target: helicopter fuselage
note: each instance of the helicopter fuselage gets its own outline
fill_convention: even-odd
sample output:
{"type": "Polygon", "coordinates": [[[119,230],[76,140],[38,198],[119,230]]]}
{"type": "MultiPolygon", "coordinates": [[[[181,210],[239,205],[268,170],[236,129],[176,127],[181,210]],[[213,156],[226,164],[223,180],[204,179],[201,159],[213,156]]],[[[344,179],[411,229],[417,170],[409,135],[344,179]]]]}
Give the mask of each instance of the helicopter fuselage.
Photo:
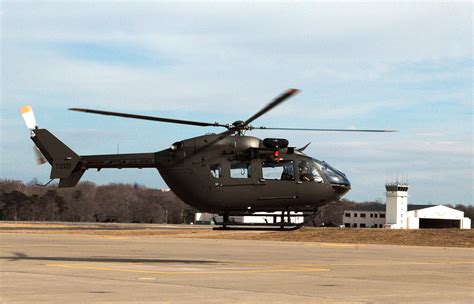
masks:
{"type": "Polygon", "coordinates": [[[249,136],[229,136],[219,139],[219,135],[211,134],[174,143],[170,148],[156,153],[157,168],[166,183],[182,200],[202,211],[218,213],[233,212],[280,211],[284,210],[299,211],[314,211],[320,206],[338,199],[350,189],[350,184],[344,174],[334,169],[327,164],[314,159],[291,147],[265,146],[262,140],[249,136]]]}

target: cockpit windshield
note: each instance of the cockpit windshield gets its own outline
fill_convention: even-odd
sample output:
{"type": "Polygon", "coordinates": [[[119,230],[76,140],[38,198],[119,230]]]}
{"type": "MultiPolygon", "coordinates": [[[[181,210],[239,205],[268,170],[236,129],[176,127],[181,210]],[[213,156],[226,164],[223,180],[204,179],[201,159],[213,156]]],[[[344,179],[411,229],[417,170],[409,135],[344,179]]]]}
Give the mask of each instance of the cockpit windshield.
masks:
{"type": "Polygon", "coordinates": [[[346,177],[345,174],[338,170],[332,167],[327,163],[326,162],[313,159],[314,161],[318,166],[321,171],[326,177],[331,184],[335,184],[350,185],[350,183],[346,177]]]}

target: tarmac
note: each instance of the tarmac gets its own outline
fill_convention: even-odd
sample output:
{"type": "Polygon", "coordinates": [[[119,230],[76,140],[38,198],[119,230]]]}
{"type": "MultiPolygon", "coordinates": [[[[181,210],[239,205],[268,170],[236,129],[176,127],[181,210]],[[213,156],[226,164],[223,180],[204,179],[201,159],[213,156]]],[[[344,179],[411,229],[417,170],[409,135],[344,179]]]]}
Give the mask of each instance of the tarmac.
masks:
{"type": "Polygon", "coordinates": [[[160,237],[132,237],[56,234],[52,232],[47,234],[0,233],[0,302],[5,303],[41,302],[72,303],[110,302],[201,303],[258,303],[381,302],[443,302],[472,303],[474,299],[474,248],[413,247],[407,246],[295,242],[207,239],[160,237]]]}

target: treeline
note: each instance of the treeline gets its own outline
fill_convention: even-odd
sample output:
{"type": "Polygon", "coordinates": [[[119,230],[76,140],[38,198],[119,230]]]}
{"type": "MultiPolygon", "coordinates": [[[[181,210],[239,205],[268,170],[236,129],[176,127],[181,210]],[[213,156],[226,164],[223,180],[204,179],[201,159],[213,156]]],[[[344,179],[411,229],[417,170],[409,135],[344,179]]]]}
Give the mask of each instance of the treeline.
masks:
{"type": "Polygon", "coordinates": [[[26,184],[15,180],[0,179],[0,220],[23,221],[53,221],[86,222],[162,223],[189,223],[193,221],[196,210],[183,202],[172,192],[147,188],[136,184],[111,184],[100,186],[90,182],[82,182],[73,188],[58,188],[54,185],[44,187],[36,185],[36,180],[26,184]]]}
{"type": "MultiPolygon", "coordinates": [[[[59,188],[55,185],[45,186],[38,186],[35,180],[26,184],[20,181],[4,179],[0,179],[0,220],[21,221],[57,221],[80,222],[112,222],[135,223],[189,223],[194,221],[194,214],[199,211],[186,204],[170,191],[164,192],[160,190],[147,188],[137,184],[112,184],[100,186],[90,182],[82,182],[73,188],[59,188]]],[[[320,208],[314,217],[308,218],[307,225],[341,225],[343,212],[356,206],[363,206],[368,207],[375,204],[381,204],[380,201],[357,202],[344,199],[320,208]]],[[[474,206],[444,204],[447,206],[464,212],[466,217],[471,218],[474,226],[474,206]]]]}

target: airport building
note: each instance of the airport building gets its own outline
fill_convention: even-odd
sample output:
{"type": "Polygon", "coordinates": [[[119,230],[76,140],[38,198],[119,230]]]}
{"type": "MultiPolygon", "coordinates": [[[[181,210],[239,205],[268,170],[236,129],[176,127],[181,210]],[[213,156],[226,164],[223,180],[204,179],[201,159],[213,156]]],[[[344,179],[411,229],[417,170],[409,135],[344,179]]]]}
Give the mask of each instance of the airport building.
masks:
{"type": "MultiPolygon", "coordinates": [[[[281,219],[281,212],[265,213],[257,212],[251,215],[237,216],[229,216],[229,220],[237,224],[271,224],[280,223],[281,219]]],[[[216,214],[208,213],[195,213],[195,224],[209,224],[222,223],[223,217],[216,214]]],[[[302,223],[304,221],[303,212],[290,212],[291,217],[290,218],[291,223],[298,224],[302,223]]],[[[285,220],[289,220],[288,219],[285,215],[285,220]]]]}
{"type": "Polygon", "coordinates": [[[385,185],[386,191],[386,205],[380,204],[367,207],[356,207],[350,210],[344,210],[343,221],[345,227],[366,228],[410,229],[431,228],[453,228],[470,229],[471,225],[471,219],[464,217],[464,212],[448,207],[441,205],[409,205],[408,202],[408,185],[399,183],[391,183],[385,185]]]}
{"type": "Polygon", "coordinates": [[[349,210],[344,211],[343,219],[343,223],[345,227],[364,228],[383,228],[386,222],[385,219],[385,205],[381,204],[369,206],[358,206],[353,208],[349,210]]]}

